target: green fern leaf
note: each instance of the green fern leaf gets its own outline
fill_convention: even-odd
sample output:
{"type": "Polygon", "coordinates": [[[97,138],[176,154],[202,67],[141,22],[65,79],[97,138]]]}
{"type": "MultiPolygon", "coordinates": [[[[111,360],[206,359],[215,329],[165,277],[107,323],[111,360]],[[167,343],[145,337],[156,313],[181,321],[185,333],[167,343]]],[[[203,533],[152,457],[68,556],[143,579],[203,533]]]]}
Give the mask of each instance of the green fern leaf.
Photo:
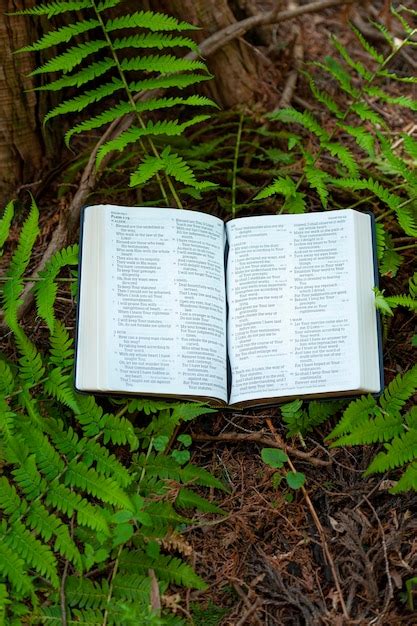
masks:
{"type": "MultiPolygon", "coordinates": [[[[118,118],[132,111],[132,106],[130,102],[121,102],[114,107],[103,112],[96,116],[78,124],[68,131],[65,136],[66,145],[68,145],[72,136],[76,134],[94,129],[109,123],[118,118]]],[[[146,111],[159,110],[180,105],[193,106],[201,106],[205,105],[212,106],[216,106],[214,102],[208,98],[201,96],[191,96],[187,98],[178,97],[176,98],[163,98],[144,101],[135,103],[135,111],[139,113],[146,111]]],[[[169,121],[160,122],[160,128],[164,124],[167,126],[171,125],[169,121]]],[[[181,126],[181,132],[185,129],[181,126]]],[[[153,127],[152,123],[149,124],[153,127]]]]}
{"type": "Polygon", "coordinates": [[[97,442],[83,438],[78,445],[79,450],[83,449],[82,456],[82,460],[89,466],[94,462],[99,473],[111,478],[117,482],[122,488],[126,488],[134,481],[134,476],[129,473],[125,466],[121,464],[114,454],[112,454],[97,442]]]}
{"type": "Polygon", "coordinates": [[[380,54],[377,51],[365,38],[359,30],[352,25],[351,27],[363,49],[374,59],[377,63],[382,65],[384,62],[384,57],[380,54]]]}
{"type": "Polygon", "coordinates": [[[119,5],[122,0],[104,0],[102,1],[97,3],[96,8],[97,12],[100,13],[104,11],[119,5]]]}
{"type": "Polygon", "coordinates": [[[373,86],[365,86],[364,90],[370,97],[377,98],[387,103],[397,105],[415,111],[417,110],[417,101],[409,97],[403,95],[399,96],[391,96],[382,89],[376,86],[372,85],[373,86]]]}
{"type": "Polygon", "coordinates": [[[412,298],[417,298],[417,272],[415,272],[411,278],[410,276],[409,283],[409,293],[412,298]]]}
{"type": "Polygon", "coordinates": [[[345,410],[341,419],[339,422],[327,437],[328,440],[332,440],[355,429],[357,424],[375,415],[377,408],[376,400],[370,395],[363,396],[351,402],[345,410]]]}
{"type": "Polygon", "coordinates": [[[190,566],[185,563],[178,558],[164,555],[160,555],[155,559],[140,551],[129,551],[124,550],[119,560],[121,567],[131,572],[135,572],[146,575],[149,568],[154,570],[157,578],[168,582],[185,586],[191,588],[204,590],[208,587],[201,578],[197,576],[190,566]]]}
{"type": "Polygon", "coordinates": [[[330,154],[337,157],[342,165],[348,170],[349,176],[353,177],[357,177],[359,174],[359,169],[355,159],[353,155],[349,149],[339,143],[326,141],[322,143],[322,147],[329,151],[330,154]]]}
{"type": "Polygon", "coordinates": [[[194,85],[200,82],[206,81],[211,79],[210,75],[190,73],[192,74],[169,75],[167,76],[164,75],[129,83],[129,88],[132,93],[136,93],[156,89],[171,88],[183,89],[191,85],[194,85]]]}
{"type": "Polygon", "coordinates": [[[401,265],[403,258],[394,248],[391,235],[387,232],[385,232],[385,249],[381,260],[380,267],[380,272],[382,276],[387,275],[392,277],[396,276],[398,270],[401,265]]]}
{"type": "Polygon", "coordinates": [[[413,159],[417,161],[417,141],[413,138],[406,134],[402,136],[403,140],[404,147],[407,152],[413,159]]]}
{"type": "Polygon", "coordinates": [[[312,165],[305,165],[304,171],[307,181],[311,187],[317,191],[323,207],[327,208],[328,201],[328,197],[329,193],[326,184],[329,179],[329,177],[327,173],[317,168],[312,165]]]}
{"type": "Polygon", "coordinates": [[[48,372],[48,378],[44,384],[44,389],[49,395],[70,408],[77,414],[79,410],[73,386],[72,377],[71,375],[63,374],[61,367],[56,367],[48,372]]]}
{"type": "Polygon", "coordinates": [[[57,516],[51,513],[42,505],[38,502],[33,502],[28,512],[26,521],[30,528],[42,537],[48,543],[53,536],[55,538],[54,549],[61,555],[72,563],[80,573],[82,570],[82,563],[81,556],[77,547],[70,535],[68,529],[57,516]]]}
{"type": "Polygon", "coordinates": [[[0,256],[2,256],[4,243],[5,243],[9,235],[10,228],[11,224],[14,214],[14,202],[9,202],[6,206],[4,210],[3,214],[0,219],[0,256]]]}
{"type": "Polygon", "coordinates": [[[402,419],[397,415],[379,415],[373,419],[366,417],[356,424],[356,427],[351,429],[350,433],[342,436],[330,445],[333,447],[340,446],[361,445],[379,442],[385,442],[399,435],[403,430],[403,426],[402,419]]]}
{"type": "Polygon", "coordinates": [[[16,555],[16,552],[12,549],[2,540],[0,543],[0,573],[8,579],[15,590],[19,593],[23,592],[26,596],[34,591],[31,579],[25,571],[24,562],[20,557],[16,555]]]}
{"type": "Polygon", "coordinates": [[[270,119],[274,121],[281,121],[287,123],[295,123],[299,124],[309,131],[316,135],[321,141],[329,141],[329,135],[322,127],[311,113],[307,111],[301,112],[291,108],[283,108],[269,115],[270,119]]]}
{"type": "Polygon", "coordinates": [[[51,550],[34,537],[25,527],[20,521],[14,521],[10,527],[10,531],[2,537],[3,542],[26,562],[30,566],[34,568],[37,572],[49,579],[54,587],[59,587],[59,580],[57,572],[57,565],[56,560],[51,550]]]}
{"type": "Polygon", "coordinates": [[[86,578],[80,578],[72,576],[69,576],[66,582],[66,596],[69,606],[91,609],[103,609],[107,608],[108,604],[109,587],[108,582],[104,579],[103,583],[94,582],[86,578]]]}
{"type": "Polygon", "coordinates": [[[69,42],[73,37],[99,27],[100,25],[99,20],[91,19],[76,22],[76,23],[49,32],[42,36],[37,42],[19,49],[17,52],[24,52],[44,50],[56,45],[69,42]]]}
{"type": "Polygon", "coordinates": [[[405,295],[399,295],[397,296],[388,296],[385,298],[390,307],[393,308],[400,306],[404,307],[412,311],[417,311],[417,299],[412,298],[411,296],[405,295]]]}
{"type": "Polygon", "coordinates": [[[350,55],[347,50],[337,38],[333,36],[332,39],[332,43],[346,63],[353,69],[355,70],[360,77],[366,81],[370,81],[373,77],[373,73],[366,68],[362,63],[353,59],[350,55]]]}
{"type": "Polygon", "coordinates": [[[104,502],[109,503],[124,509],[132,510],[132,505],[129,498],[114,480],[102,476],[93,468],[88,468],[82,463],[71,461],[68,466],[64,476],[64,481],[67,486],[76,487],[95,497],[100,499],[104,502]]]}
{"type": "Polygon", "coordinates": [[[75,511],[77,515],[78,524],[82,525],[102,533],[109,535],[108,525],[104,516],[99,507],[93,505],[79,495],[62,484],[46,486],[44,492],[46,505],[54,507],[59,511],[71,517],[75,511]]]}
{"type": "Polygon", "coordinates": [[[115,67],[115,61],[110,58],[106,58],[101,61],[94,62],[85,68],[71,75],[65,76],[50,83],[38,87],[34,90],[41,91],[59,91],[67,87],[79,87],[101,76],[114,67],[115,67]]]}
{"type": "Polygon", "coordinates": [[[36,466],[35,455],[31,455],[22,462],[20,466],[14,469],[12,473],[20,489],[29,500],[36,499],[49,490],[46,482],[42,477],[36,466]]]}
{"type": "Polygon", "coordinates": [[[15,384],[15,377],[11,368],[7,362],[0,357],[0,396],[5,396],[9,395],[13,392],[15,384]]]}
{"type": "Polygon", "coordinates": [[[90,105],[99,101],[111,95],[124,87],[122,80],[113,78],[111,82],[107,83],[96,88],[85,92],[83,94],[71,99],[65,101],[48,112],[44,119],[44,123],[57,116],[69,113],[79,112],[81,111],[90,105]]]}
{"type": "Polygon", "coordinates": [[[373,460],[367,469],[365,475],[376,473],[381,473],[394,468],[402,466],[411,461],[417,458],[417,430],[411,430],[407,432],[404,432],[398,436],[393,438],[391,442],[385,444],[386,451],[378,454],[373,460]]]}
{"type": "Polygon", "coordinates": [[[409,465],[400,479],[394,487],[390,489],[390,493],[395,494],[410,490],[417,491],[417,463],[414,462],[409,465]]]}
{"type": "Polygon", "coordinates": [[[332,57],[326,56],[324,59],[324,63],[316,63],[314,64],[326,71],[328,73],[335,79],[342,89],[344,91],[353,98],[356,98],[360,95],[357,89],[353,87],[350,75],[338,61],[332,57]]]}
{"type": "Polygon", "coordinates": [[[385,412],[392,415],[398,415],[404,405],[417,390],[417,365],[401,375],[399,373],[388,386],[380,399],[380,406],[385,412]]]}
{"type": "Polygon", "coordinates": [[[115,577],[113,585],[114,595],[117,599],[118,598],[143,605],[146,605],[150,596],[150,591],[151,583],[150,578],[136,574],[119,574],[115,577]]]}
{"type": "Polygon", "coordinates": [[[187,37],[175,36],[168,34],[141,33],[113,40],[113,46],[115,50],[138,48],[154,48],[161,49],[175,47],[185,47],[195,51],[199,50],[197,44],[191,39],[187,37]]]}
{"type": "Polygon", "coordinates": [[[359,147],[363,149],[371,158],[375,158],[375,151],[374,147],[375,143],[375,140],[371,133],[362,127],[354,127],[350,125],[342,124],[338,124],[342,129],[354,138],[359,147]]]}
{"type": "Polygon", "coordinates": [[[20,499],[15,488],[6,477],[0,477],[0,509],[13,520],[13,517],[22,515],[25,511],[27,507],[24,501],[20,499]]]}
{"type": "Polygon", "coordinates": [[[363,121],[368,121],[372,122],[375,126],[385,128],[386,124],[383,118],[379,115],[369,106],[363,102],[356,102],[351,105],[350,110],[356,114],[363,121]]]}
{"type": "Polygon", "coordinates": [[[31,208],[28,216],[21,230],[18,245],[12,256],[6,275],[7,280],[3,286],[3,299],[4,317],[7,324],[14,330],[17,325],[17,315],[19,307],[21,303],[20,294],[23,286],[22,277],[28,265],[31,255],[34,243],[39,233],[38,222],[39,213],[35,201],[32,200],[31,208]]]}
{"type": "Polygon", "coordinates": [[[74,356],[73,341],[68,332],[62,323],[57,320],[54,325],[54,331],[50,338],[50,355],[49,362],[52,364],[62,368],[68,367],[73,365],[74,356]]]}
{"type": "Polygon", "coordinates": [[[338,118],[343,118],[343,113],[339,107],[333,99],[326,92],[319,90],[314,81],[313,77],[308,75],[310,88],[311,91],[317,101],[326,106],[330,113],[334,114],[338,118]]]}
{"type": "Polygon", "coordinates": [[[58,71],[69,72],[82,62],[86,58],[91,55],[108,46],[107,42],[103,40],[92,40],[94,41],[85,42],[72,47],[60,54],[54,57],[38,68],[33,71],[31,75],[34,75],[58,71]]]}
{"type": "Polygon", "coordinates": [[[55,449],[51,444],[47,436],[35,428],[28,429],[24,431],[22,437],[26,444],[29,451],[35,455],[36,465],[39,470],[49,482],[57,478],[59,474],[62,474],[65,468],[65,464],[55,449]]]}
{"type": "Polygon", "coordinates": [[[149,55],[151,56],[140,57],[136,57],[129,59],[125,59],[121,61],[120,66],[123,71],[137,71],[141,70],[148,71],[153,71],[161,73],[173,73],[186,71],[207,70],[205,63],[201,61],[191,60],[185,58],[181,58],[171,55],[149,55]]]}
{"type": "Polygon", "coordinates": [[[108,443],[110,440],[113,444],[120,445],[129,445],[131,450],[134,450],[138,447],[139,443],[133,427],[131,423],[128,419],[110,414],[106,414],[103,418],[101,426],[103,434],[103,439],[104,443],[108,443]]]}
{"type": "Polygon", "coordinates": [[[78,265],[78,245],[73,245],[56,252],[47,263],[44,268],[39,274],[39,279],[34,288],[37,310],[38,314],[47,324],[50,331],[53,332],[55,323],[54,306],[57,290],[57,286],[55,279],[58,275],[61,269],[69,265],[78,265]]]}
{"type": "Polygon", "coordinates": [[[375,226],[376,242],[376,246],[378,262],[382,260],[384,253],[386,241],[386,232],[384,226],[380,223],[376,223],[375,226]]]}
{"type": "Polygon", "coordinates": [[[282,211],[288,213],[293,214],[297,214],[304,213],[306,208],[305,198],[305,194],[300,192],[296,192],[295,194],[286,198],[282,207],[282,211]]]}
{"type": "Polygon", "coordinates": [[[225,511],[205,498],[190,490],[185,488],[181,488],[178,493],[177,497],[175,501],[176,506],[183,508],[194,508],[198,510],[206,513],[210,513],[225,514],[225,511]]]}
{"type": "Polygon", "coordinates": [[[197,28],[185,22],[181,22],[173,17],[161,13],[157,13],[149,11],[142,11],[119,17],[110,20],[105,23],[105,30],[107,33],[115,30],[129,28],[145,28],[152,31],[169,31],[174,30],[178,31],[185,30],[193,30],[197,28]]]}
{"type": "Polygon", "coordinates": [[[82,0],[70,1],[56,0],[58,1],[51,2],[26,9],[17,11],[12,14],[17,15],[45,15],[49,18],[71,11],[77,11],[91,7],[91,0],[82,0]]]}
{"type": "Polygon", "coordinates": [[[296,191],[296,186],[293,180],[288,176],[286,177],[280,177],[276,178],[273,182],[261,191],[255,196],[255,200],[267,198],[278,193],[284,195],[285,198],[295,195],[296,191]]]}

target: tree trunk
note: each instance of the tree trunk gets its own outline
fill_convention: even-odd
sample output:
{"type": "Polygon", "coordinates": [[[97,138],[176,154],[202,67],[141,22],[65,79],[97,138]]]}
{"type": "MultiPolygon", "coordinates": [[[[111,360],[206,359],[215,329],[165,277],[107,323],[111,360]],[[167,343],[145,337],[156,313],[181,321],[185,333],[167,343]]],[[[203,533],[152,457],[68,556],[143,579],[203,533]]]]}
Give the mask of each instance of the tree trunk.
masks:
{"type": "Polygon", "coordinates": [[[33,81],[28,75],[34,68],[34,53],[13,54],[14,51],[28,44],[32,38],[29,32],[30,19],[20,16],[12,16],[4,14],[35,4],[27,1],[16,3],[11,0],[0,0],[0,56],[1,60],[0,75],[0,200],[2,204],[12,196],[20,184],[34,180],[41,166],[44,149],[41,131],[41,125],[37,117],[37,94],[26,90],[33,88],[33,81]]]}
{"type": "MultiPolygon", "coordinates": [[[[230,42],[207,60],[208,67],[215,78],[206,84],[205,88],[217,103],[227,108],[239,104],[276,99],[272,85],[274,79],[271,63],[256,50],[250,43],[240,39],[230,42]]],[[[227,0],[152,0],[149,4],[153,10],[158,10],[172,15],[179,19],[183,20],[200,27],[193,35],[198,43],[209,36],[235,22],[236,18],[227,0]]]]}

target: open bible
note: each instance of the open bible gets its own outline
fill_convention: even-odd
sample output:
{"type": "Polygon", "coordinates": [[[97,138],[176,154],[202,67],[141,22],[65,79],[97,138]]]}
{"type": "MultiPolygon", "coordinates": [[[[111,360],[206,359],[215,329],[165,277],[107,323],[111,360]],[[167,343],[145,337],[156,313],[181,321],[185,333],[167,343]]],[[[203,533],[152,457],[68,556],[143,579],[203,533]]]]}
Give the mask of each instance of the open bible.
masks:
{"type": "Polygon", "coordinates": [[[227,222],[200,212],[173,209],[100,205],[85,207],[82,219],[81,262],[76,359],[76,387],[79,391],[150,395],[211,401],[215,405],[240,407],[270,403],[296,397],[311,398],[349,396],[364,392],[377,393],[382,389],[382,376],[377,315],[372,291],[376,280],[372,216],[349,209],[306,214],[257,216],[233,219],[227,222]]]}

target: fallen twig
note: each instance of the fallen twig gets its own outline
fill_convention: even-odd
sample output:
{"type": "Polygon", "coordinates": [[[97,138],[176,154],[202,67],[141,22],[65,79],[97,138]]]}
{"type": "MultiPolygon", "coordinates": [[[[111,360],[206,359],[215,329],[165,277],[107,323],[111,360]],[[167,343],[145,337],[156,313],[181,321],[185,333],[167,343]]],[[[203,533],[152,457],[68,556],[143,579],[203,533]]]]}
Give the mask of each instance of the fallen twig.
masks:
{"type": "Polygon", "coordinates": [[[267,447],[272,447],[282,449],[289,455],[296,457],[313,465],[323,467],[332,465],[332,461],[327,461],[316,458],[310,454],[289,446],[276,434],[276,440],[265,436],[262,432],[244,433],[229,432],[217,435],[197,434],[192,433],[191,435],[194,441],[202,442],[207,441],[232,442],[243,442],[247,441],[261,444],[267,447]]]}
{"type": "MultiPolygon", "coordinates": [[[[320,538],[323,550],[332,573],[333,578],[339,598],[344,618],[348,621],[349,615],[344,599],[336,567],[334,561],[327,543],[325,532],[308,493],[302,485],[301,490],[316,527],[320,538]]],[[[266,421],[272,433],[278,442],[280,439],[270,418],[267,418],[266,421]]],[[[289,458],[288,460],[288,465],[293,472],[296,472],[296,469],[289,458]]]]}

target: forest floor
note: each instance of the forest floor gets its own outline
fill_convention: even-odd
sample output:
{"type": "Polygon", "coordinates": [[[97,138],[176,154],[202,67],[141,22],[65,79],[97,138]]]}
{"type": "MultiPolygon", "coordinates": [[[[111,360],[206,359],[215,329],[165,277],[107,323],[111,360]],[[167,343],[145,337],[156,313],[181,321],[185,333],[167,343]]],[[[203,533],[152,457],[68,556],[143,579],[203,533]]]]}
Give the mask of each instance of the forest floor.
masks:
{"type": "MultiPolygon", "coordinates": [[[[272,471],[261,459],[259,437],[285,440],[285,431],[278,408],[229,411],[201,417],[186,428],[194,436],[193,461],[224,480],[230,490],[225,495],[214,491],[211,498],[225,511],[225,516],[197,516],[183,536],[192,548],[192,562],[197,571],[209,585],[209,591],[184,593],[183,605],[199,619],[198,624],[244,625],[359,624],[408,625],[417,624],[417,612],[406,604],[405,582],[417,575],[417,494],[390,496],[391,476],[364,478],[363,473],[375,452],[376,446],[330,449],[323,442],[332,425],[325,424],[303,440],[288,441],[294,448],[306,453],[305,458],[289,453],[295,468],[306,475],[305,490],[292,491],[282,485],[273,486],[272,471]],[[238,439],[243,433],[254,441],[238,439]],[[202,441],[207,434],[214,440],[202,441]],[[221,440],[226,433],[230,441],[221,440]]],[[[353,35],[337,10],[328,10],[325,14],[308,16],[298,21],[303,36],[305,61],[317,60],[330,52],[329,35],[334,32],[348,46],[352,54],[361,54],[353,35]]],[[[409,340],[415,331],[415,321],[409,313],[395,315],[389,327],[384,349],[386,381],[415,363],[415,353],[409,340]]],[[[58,208],[64,210],[76,181],[76,177],[68,184],[65,172],[54,180],[49,190],[40,197],[42,231],[38,246],[39,257],[58,221],[58,208]],[[61,197],[57,206],[57,189],[61,197]]],[[[89,199],[91,203],[115,201],[120,204],[139,203],[140,199],[121,185],[116,177],[109,176],[89,199]]],[[[293,63],[291,25],[285,24],[278,28],[275,35],[284,44],[274,60],[284,83],[293,63]]],[[[389,289],[402,293],[407,278],[415,269],[415,251],[404,251],[405,262],[389,289]]],[[[75,306],[64,286],[58,296],[58,307],[68,328],[75,327],[75,306]]],[[[304,80],[300,75],[292,100],[315,108],[304,80]]],[[[390,127],[400,131],[415,120],[415,113],[407,112],[399,116],[396,111],[390,127]]],[[[24,320],[32,338],[38,338],[42,347],[43,333],[37,320],[30,313],[24,320]]],[[[239,112],[219,119],[203,132],[214,137],[225,118],[236,127],[241,118],[239,112]]],[[[228,214],[211,199],[199,203],[198,208],[227,218],[228,214]]],[[[249,133],[263,114],[258,108],[255,113],[248,111],[245,119],[253,118],[242,131],[249,133]]],[[[245,173],[241,172],[240,184],[244,194],[245,173]]],[[[411,75],[416,68],[407,66],[404,70],[411,75]]],[[[230,150],[234,149],[234,135],[230,135],[230,150]]],[[[257,180],[258,187],[268,181],[257,180]]],[[[190,199],[187,209],[195,206],[190,199]]],[[[383,114],[391,115],[389,108],[383,114]]]]}

